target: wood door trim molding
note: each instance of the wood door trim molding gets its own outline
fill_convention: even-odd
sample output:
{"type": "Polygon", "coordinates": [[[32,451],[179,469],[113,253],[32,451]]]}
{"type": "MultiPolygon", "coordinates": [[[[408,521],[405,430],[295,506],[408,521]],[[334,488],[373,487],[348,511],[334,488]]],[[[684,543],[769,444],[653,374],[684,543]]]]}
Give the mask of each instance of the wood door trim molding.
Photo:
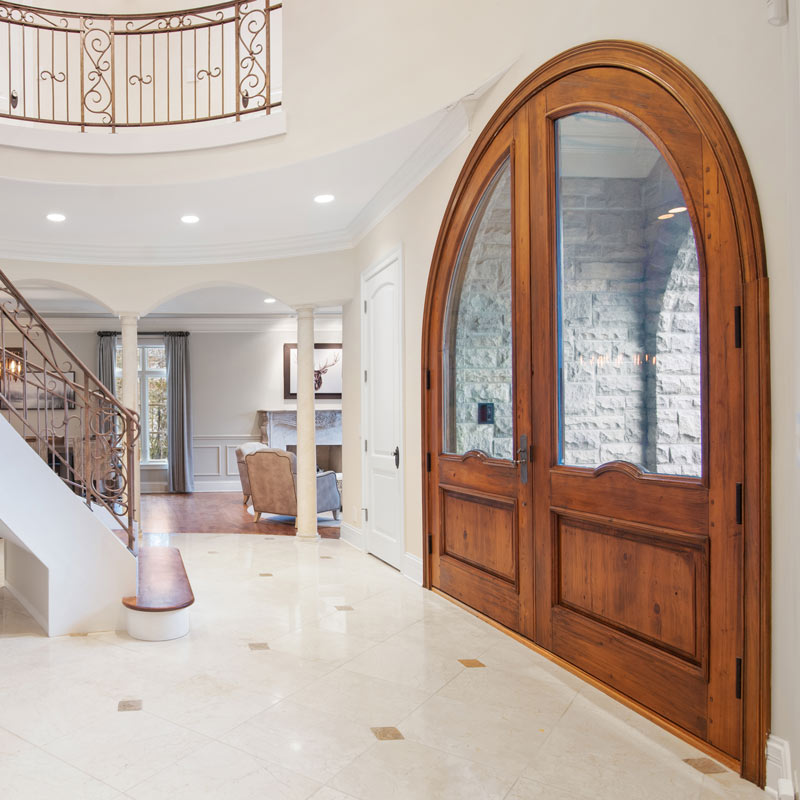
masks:
{"type": "MultiPolygon", "coordinates": [[[[443,263],[443,249],[456,210],[469,186],[476,165],[500,130],[535,95],[560,78],[579,71],[599,67],[613,67],[639,73],[667,92],[683,107],[713,151],[731,203],[737,237],[743,294],[742,299],[745,427],[744,432],[744,515],[743,519],[744,563],[743,577],[744,639],[742,693],[742,776],[764,786],[766,737],[770,724],[771,547],[770,538],[771,512],[771,445],[768,287],[765,249],[759,206],[747,159],[728,117],[705,84],[678,60],[660,50],[641,43],[605,39],[577,46],[549,60],[520,84],[499,107],[477,139],[459,175],[445,211],[433,254],[425,301],[422,335],[422,431],[423,518],[426,532],[432,530],[426,454],[438,446],[431,438],[437,429],[432,416],[435,409],[434,392],[425,389],[427,371],[434,368],[436,332],[432,330],[439,288],[453,265],[443,263]]],[[[430,559],[425,551],[424,560],[425,585],[430,587],[430,559]]]]}

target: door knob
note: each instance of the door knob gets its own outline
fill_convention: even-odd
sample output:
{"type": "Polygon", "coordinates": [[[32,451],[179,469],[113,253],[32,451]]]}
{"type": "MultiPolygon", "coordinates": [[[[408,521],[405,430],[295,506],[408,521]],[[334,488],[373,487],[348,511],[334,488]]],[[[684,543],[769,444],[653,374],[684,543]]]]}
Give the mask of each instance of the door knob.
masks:
{"type": "Polygon", "coordinates": [[[396,468],[400,469],[399,468],[400,456],[399,446],[397,446],[394,451],[393,454],[396,468]]]}

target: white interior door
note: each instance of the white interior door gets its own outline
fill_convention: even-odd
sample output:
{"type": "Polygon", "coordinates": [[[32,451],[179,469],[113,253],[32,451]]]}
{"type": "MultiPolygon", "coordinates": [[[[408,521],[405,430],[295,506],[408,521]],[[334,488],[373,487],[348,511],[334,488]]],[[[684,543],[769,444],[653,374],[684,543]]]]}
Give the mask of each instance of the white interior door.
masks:
{"type": "Polygon", "coordinates": [[[402,318],[401,255],[399,251],[362,274],[362,410],[364,526],[366,550],[400,570],[404,551],[403,533],[402,470],[405,456],[401,446],[402,346],[402,318]]]}

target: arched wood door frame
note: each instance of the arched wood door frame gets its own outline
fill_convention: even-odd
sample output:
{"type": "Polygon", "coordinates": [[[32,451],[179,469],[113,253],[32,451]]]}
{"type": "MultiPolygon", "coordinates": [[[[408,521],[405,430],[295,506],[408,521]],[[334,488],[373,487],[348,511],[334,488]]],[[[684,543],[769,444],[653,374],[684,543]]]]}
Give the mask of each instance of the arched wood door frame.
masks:
{"type": "MultiPolygon", "coordinates": [[[[740,258],[742,299],[741,330],[744,393],[743,574],[742,602],[743,612],[742,717],[741,775],[763,787],[765,779],[765,745],[770,722],[770,515],[770,410],[768,285],[764,244],[756,194],[746,158],[728,118],[706,86],[682,64],[659,50],[637,43],[621,41],[599,41],[581,45],[555,57],[533,73],[502,104],[477,139],[456,182],[442,222],[432,260],[423,318],[422,361],[423,516],[426,533],[432,529],[429,470],[430,454],[441,443],[431,440],[437,427],[430,424],[436,406],[431,389],[431,368],[439,354],[431,350],[437,337],[431,327],[441,318],[435,312],[442,302],[442,287],[447,286],[454,264],[442,250],[456,220],[453,215],[467,202],[475,169],[498,133],[526,103],[555,81],[573,73],[595,67],[611,67],[629,70],[646,77],[672,96],[688,114],[713,153],[731,205],[740,258]]],[[[425,547],[424,585],[430,587],[431,560],[425,547]]],[[[664,720],[665,727],[676,728],[664,720]]]]}

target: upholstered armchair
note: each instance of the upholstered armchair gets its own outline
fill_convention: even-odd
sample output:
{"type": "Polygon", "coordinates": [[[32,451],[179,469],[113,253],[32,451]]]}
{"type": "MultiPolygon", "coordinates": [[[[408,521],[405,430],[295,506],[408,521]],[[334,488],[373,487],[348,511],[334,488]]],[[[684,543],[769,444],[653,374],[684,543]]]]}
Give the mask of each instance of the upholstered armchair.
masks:
{"type": "Polygon", "coordinates": [[[249,479],[245,461],[246,456],[251,453],[269,449],[267,445],[259,442],[247,442],[236,448],[236,455],[244,499],[242,503],[246,506],[251,496],[249,479]]]}
{"type": "MultiPolygon", "coordinates": [[[[282,450],[265,448],[250,453],[244,458],[252,498],[254,521],[258,522],[262,513],[269,513],[297,517],[297,501],[296,484],[297,462],[295,454],[282,450]]],[[[341,500],[336,481],[336,475],[333,471],[317,472],[317,513],[332,511],[335,519],[341,504],[341,500]]]]}

